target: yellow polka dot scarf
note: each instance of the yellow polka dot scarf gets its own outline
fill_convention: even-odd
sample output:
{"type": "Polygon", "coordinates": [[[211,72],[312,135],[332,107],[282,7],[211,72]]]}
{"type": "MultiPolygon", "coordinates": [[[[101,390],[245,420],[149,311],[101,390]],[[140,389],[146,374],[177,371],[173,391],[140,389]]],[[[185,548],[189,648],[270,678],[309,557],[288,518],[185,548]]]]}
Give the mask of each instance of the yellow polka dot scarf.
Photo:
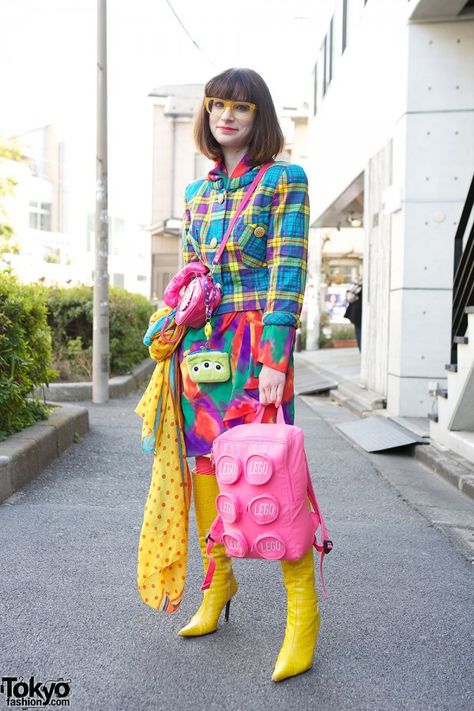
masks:
{"type": "Polygon", "coordinates": [[[158,362],[149,384],[135,410],[143,418],[142,431],[142,448],[153,455],[152,478],[145,506],[143,522],[140,535],[137,568],[137,585],[142,600],[152,608],[172,613],[178,609],[184,593],[186,575],[189,509],[191,492],[191,480],[186,458],[180,403],[179,366],[176,349],[186,328],[174,325],[171,310],[166,307],[157,311],[152,315],[144,343],[149,346],[150,356],[158,362]],[[172,343],[163,339],[163,326],[167,337],[172,343]]]}

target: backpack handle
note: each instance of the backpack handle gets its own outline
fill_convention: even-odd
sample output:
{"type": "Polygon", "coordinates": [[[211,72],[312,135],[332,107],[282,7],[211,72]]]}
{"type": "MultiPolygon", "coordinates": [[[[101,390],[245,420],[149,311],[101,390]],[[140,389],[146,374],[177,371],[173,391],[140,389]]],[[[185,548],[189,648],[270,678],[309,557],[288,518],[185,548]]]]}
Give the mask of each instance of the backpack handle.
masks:
{"type": "MultiPolygon", "coordinates": [[[[257,410],[254,418],[251,422],[257,423],[261,423],[267,406],[260,404],[257,410]]],[[[280,405],[276,410],[277,419],[276,420],[277,424],[286,424],[284,418],[283,409],[280,405]]]]}

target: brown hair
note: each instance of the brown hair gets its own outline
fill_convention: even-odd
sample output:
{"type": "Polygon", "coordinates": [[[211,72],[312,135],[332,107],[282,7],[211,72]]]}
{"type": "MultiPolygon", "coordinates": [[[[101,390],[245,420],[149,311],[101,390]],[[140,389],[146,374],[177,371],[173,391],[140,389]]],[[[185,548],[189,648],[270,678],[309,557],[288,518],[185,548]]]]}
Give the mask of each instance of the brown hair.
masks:
{"type": "MultiPolygon", "coordinates": [[[[253,129],[248,146],[247,159],[251,165],[258,165],[270,161],[283,150],[284,138],[278,120],[274,104],[268,87],[260,75],[251,69],[239,68],[231,68],[210,79],[205,86],[205,96],[231,100],[238,100],[252,102],[257,105],[253,129]]],[[[211,133],[209,123],[209,115],[203,104],[197,114],[194,127],[194,136],[197,147],[206,157],[214,160],[223,158],[222,148],[211,133]]]]}

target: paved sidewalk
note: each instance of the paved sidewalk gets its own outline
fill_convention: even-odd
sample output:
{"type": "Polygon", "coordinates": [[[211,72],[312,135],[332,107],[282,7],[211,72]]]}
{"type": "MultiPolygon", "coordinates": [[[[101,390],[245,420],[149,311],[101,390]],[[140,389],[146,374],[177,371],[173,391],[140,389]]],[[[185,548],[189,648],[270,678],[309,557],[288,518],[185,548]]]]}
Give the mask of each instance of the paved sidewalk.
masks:
{"type": "MultiPolygon", "coordinates": [[[[328,378],[338,383],[338,388],[331,391],[331,397],[350,411],[361,417],[368,415],[388,416],[383,396],[367,389],[361,384],[360,377],[361,356],[357,348],[345,349],[322,349],[314,351],[305,351],[295,354],[296,365],[300,362],[309,366],[328,378]]],[[[474,499],[474,464],[459,455],[444,447],[439,447],[436,442],[430,442],[429,418],[425,417],[388,417],[417,436],[425,437],[427,444],[416,445],[413,449],[414,456],[424,463],[431,471],[441,476],[466,495],[474,499]]]]}
{"type": "MultiPolygon", "coordinates": [[[[100,406],[88,403],[91,431],[32,482],[0,505],[0,616],[2,620],[1,674],[40,679],[71,678],[71,711],[162,711],[192,710],[261,711],[315,709],[322,711],[467,711],[474,707],[472,692],[472,566],[455,546],[388,483],[377,467],[300,399],[297,406],[297,423],[304,428],[310,464],[335,548],[325,565],[330,600],[321,604],[323,621],[314,670],[277,686],[270,679],[285,627],[285,597],[278,564],[239,560],[235,567],[240,586],[228,624],[221,623],[217,634],[192,640],[179,639],[177,632],[199,605],[202,572],[192,520],[188,585],[182,608],[172,617],[149,609],[140,601],[135,582],[137,544],[150,477],[151,461],[139,448],[140,421],[133,411],[138,394],[100,406]]],[[[397,468],[422,466],[411,458],[400,458],[397,468]]],[[[440,480],[448,500],[462,495],[440,480]]],[[[323,406],[340,417],[341,409],[327,402],[323,406]]],[[[417,472],[406,469],[411,481],[417,472]]]]}
{"type": "Polygon", "coordinates": [[[338,381],[350,381],[357,385],[360,383],[360,375],[361,355],[357,348],[329,348],[310,351],[305,351],[295,354],[296,363],[300,359],[325,373],[330,373],[332,377],[338,381]]]}

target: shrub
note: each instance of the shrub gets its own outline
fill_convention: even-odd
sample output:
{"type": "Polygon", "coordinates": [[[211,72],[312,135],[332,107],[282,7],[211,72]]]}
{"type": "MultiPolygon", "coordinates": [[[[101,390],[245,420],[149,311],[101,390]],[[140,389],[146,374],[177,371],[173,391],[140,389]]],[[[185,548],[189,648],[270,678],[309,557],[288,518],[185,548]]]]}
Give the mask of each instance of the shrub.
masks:
{"type": "Polygon", "coordinates": [[[353,340],[355,337],[355,330],[353,324],[339,324],[331,326],[332,334],[332,340],[353,340]]]}
{"type": "Polygon", "coordinates": [[[33,395],[33,389],[43,384],[47,385],[56,374],[50,367],[51,361],[51,337],[47,322],[47,313],[44,290],[39,286],[19,284],[14,277],[4,272],[0,274],[0,441],[9,435],[48,417],[48,407],[33,395]]]}
{"type": "MultiPolygon", "coordinates": [[[[63,380],[91,380],[92,374],[93,287],[81,286],[70,288],[53,288],[48,291],[48,321],[52,331],[53,343],[53,362],[63,380]]],[[[127,373],[149,353],[142,340],[153,308],[145,297],[111,286],[109,293],[109,343],[111,376],[127,373]]]]}

